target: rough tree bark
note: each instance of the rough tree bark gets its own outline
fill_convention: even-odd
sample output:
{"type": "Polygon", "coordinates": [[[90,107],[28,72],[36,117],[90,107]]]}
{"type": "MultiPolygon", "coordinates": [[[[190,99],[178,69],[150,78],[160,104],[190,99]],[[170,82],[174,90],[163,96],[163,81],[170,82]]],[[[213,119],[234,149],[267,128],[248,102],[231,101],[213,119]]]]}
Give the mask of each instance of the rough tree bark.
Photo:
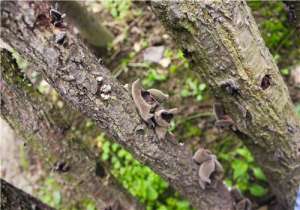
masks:
{"type": "Polygon", "coordinates": [[[1,209],[10,210],[14,210],[18,209],[23,210],[54,210],[54,209],[41,202],[41,201],[35,198],[23,191],[15,187],[4,180],[0,178],[1,184],[0,182],[1,190],[1,206],[0,204],[1,209]]]}
{"type": "Polygon", "coordinates": [[[300,182],[300,124],[291,102],[287,88],[279,72],[277,67],[263,41],[251,12],[245,1],[235,1],[224,0],[218,1],[177,2],[169,1],[152,2],[153,10],[177,42],[182,48],[185,55],[191,62],[193,70],[199,73],[214,93],[218,101],[222,102],[228,115],[233,119],[237,128],[236,133],[252,151],[258,163],[263,169],[267,176],[272,189],[281,203],[284,209],[293,209],[297,190],[300,182]]]}
{"type": "Polygon", "coordinates": [[[95,57],[72,32],[66,28],[61,29],[55,28],[51,24],[48,16],[50,7],[48,2],[15,2],[1,1],[1,8],[2,22],[1,37],[30,62],[35,63],[46,79],[60,94],[65,100],[94,120],[111,137],[132,153],[138,160],[147,165],[164,178],[179,192],[190,200],[191,204],[197,209],[234,210],[232,197],[222,182],[217,182],[215,188],[201,189],[198,183],[198,167],[192,160],[192,152],[183,145],[166,140],[159,142],[153,131],[142,122],[135,108],[128,92],[119,82],[114,79],[109,71],[99,63],[95,57]],[[53,37],[57,30],[65,30],[67,34],[68,44],[56,44],[53,37]],[[104,96],[97,90],[105,85],[111,87],[111,91],[104,96]],[[102,85],[97,83],[96,77],[103,77],[102,85]]]}
{"type": "Polygon", "coordinates": [[[77,118],[71,110],[61,109],[50,107],[46,100],[36,91],[18,67],[10,52],[6,50],[1,50],[1,57],[2,77],[0,81],[1,87],[1,115],[11,126],[14,130],[24,137],[26,144],[36,151],[43,162],[48,168],[48,171],[56,171],[64,186],[67,190],[69,198],[65,197],[65,207],[69,206],[73,203],[88,198],[94,201],[98,209],[103,209],[112,205],[118,204],[120,209],[143,209],[136,200],[127,194],[110,174],[108,169],[104,166],[93,152],[88,150],[82,139],[82,134],[75,129],[83,129],[79,126],[66,120],[74,121],[77,118]]]}

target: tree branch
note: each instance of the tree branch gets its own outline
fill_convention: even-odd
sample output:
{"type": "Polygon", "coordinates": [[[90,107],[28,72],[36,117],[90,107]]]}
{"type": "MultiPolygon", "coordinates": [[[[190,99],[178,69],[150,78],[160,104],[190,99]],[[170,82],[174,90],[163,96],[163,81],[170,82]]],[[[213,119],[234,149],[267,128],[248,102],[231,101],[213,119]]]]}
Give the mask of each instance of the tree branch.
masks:
{"type": "Polygon", "coordinates": [[[2,38],[22,55],[39,66],[40,70],[48,81],[60,94],[63,98],[75,107],[96,121],[99,126],[104,130],[114,139],[128,150],[139,160],[150,167],[164,178],[177,190],[183,195],[190,200],[193,206],[198,209],[233,210],[233,201],[230,194],[222,182],[216,182],[216,188],[209,188],[204,191],[200,187],[198,183],[198,167],[192,160],[192,154],[190,150],[184,146],[167,140],[159,141],[158,140],[152,129],[147,128],[138,115],[129,94],[125,88],[111,76],[110,72],[98,62],[82,42],[67,29],[62,29],[67,31],[68,45],[60,45],[54,42],[54,34],[58,29],[53,27],[50,23],[49,18],[49,3],[43,2],[35,2],[31,3],[19,2],[1,2],[2,22],[2,38]],[[111,92],[104,96],[99,91],[99,87],[104,85],[111,87],[111,92]],[[103,82],[101,85],[97,83],[97,77],[103,77],[103,82]]]}
{"type": "Polygon", "coordinates": [[[257,26],[245,1],[223,1],[176,2],[168,1],[158,1],[152,2],[153,10],[174,38],[183,49],[186,57],[190,59],[194,71],[198,72],[213,91],[218,101],[222,102],[228,115],[233,119],[237,128],[236,133],[252,151],[258,163],[263,169],[267,176],[272,189],[285,209],[293,209],[296,194],[300,181],[300,124],[293,107],[285,84],[271,55],[265,45],[258,30],[257,26]]]}
{"type": "Polygon", "coordinates": [[[144,209],[138,205],[137,201],[128,194],[124,190],[109,173],[107,168],[92,151],[87,149],[87,145],[83,142],[85,135],[75,130],[80,128],[66,120],[74,121],[76,116],[72,110],[64,109],[60,110],[55,106],[50,107],[48,101],[43,98],[32,86],[23,73],[19,70],[15,61],[12,57],[11,53],[5,50],[1,50],[1,57],[2,77],[0,81],[1,87],[1,116],[8,121],[11,126],[24,138],[26,143],[36,151],[46,167],[48,165],[48,171],[56,171],[60,176],[56,178],[62,178],[65,186],[68,188],[69,199],[66,199],[66,206],[89,197],[95,202],[98,209],[103,209],[111,205],[118,203],[120,209],[144,209]]]}
{"type": "Polygon", "coordinates": [[[32,196],[17,188],[2,179],[0,179],[1,183],[0,182],[1,190],[1,209],[11,210],[22,209],[32,210],[37,209],[50,210],[54,210],[54,209],[48,206],[32,196]]]}

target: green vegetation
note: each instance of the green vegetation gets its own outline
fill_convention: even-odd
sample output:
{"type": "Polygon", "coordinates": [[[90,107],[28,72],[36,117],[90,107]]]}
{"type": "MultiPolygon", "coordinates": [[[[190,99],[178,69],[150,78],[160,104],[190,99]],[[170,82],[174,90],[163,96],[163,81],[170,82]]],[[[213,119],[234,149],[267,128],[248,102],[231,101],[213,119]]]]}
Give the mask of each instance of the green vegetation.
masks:
{"type": "Polygon", "coordinates": [[[69,206],[62,206],[62,199],[64,199],[61,192],[63,188],[63,186],[56,181],[53,176],[51,176],[44,178],[42,186],[39,189],[37,193],[38,197],[45,203],[57,209],[64,210],[83,210],[81,209],[88,210],[96,210],[95,204],[91,199],[87,198],[80,201],[76,203],[72,202],[71,200],[67,202],[69,206]]]}
{"type": "Polygon", "coordinates": [[[198,101],[202,101],[203,99],[203,93],[206,88],[206,85],[203,83],[199,83],[196,79],[188,78],[185,82],[185,84],[181,92],[181,96],[183,97],[187,97],[192,96],[196,97],[197,102],[198,101]]]}
{"type": "Polygon", "coordinates": [[[264,40],[267,46],[268,46],[272,53],[276,53],[279,47],[288,48],[293,44],[289,38],[293,32],[288,25],[287,21],[287,17],[283,2],[271,2],[273,3],[262,1],[249,1],[248,4],[255,12],[259,13],[262,20],[259,25],[262,30],[261,31],[264,40]]]}
{"type": "Polygon", "coordinates": [[[61,193],[60,191],[61,187],[55,180],[53,177],[49,177],[44,180],[43,187],[41,187],[38,193],[39,196],[42,201],[57,209],[61,208],[61,204],[62,200],[61,193]]]}
{"type": "Polygon", "coordinates": [[[101,156],[102,160],[110,162],[111,166],[111,172],[131,194],[135,196],[144,204],[146,204],[147,210],[165,210],[169,209],[176,210],[184,210],[191,209],[188,202],[180,198],[179,195],[169,188],[168,183],[166,182],[156,174],[148,167],[144,166],[132,157],[132,155],[125,150],[121,148],[121,146],[110,141],[106,139],[103,134],[97,137],[98,143],[101,150],[101,156]]]}
{"type": "Polygon", "coordinates": [[[225,138],[221,143],[217,145],[216,150],[218,157],[225,169],[226,173],[225,178],[226,176],[225,182],[229,187],[236,186],[245,194],[249,194],[253,196],[260,197],[264,196],[268,191],[267,179],[261,169],[257,166],[251,153],[246,147],[230,138],[225,138]]]}
{"type": "Polygon", "coordinates": [[[152,68],[151,67],[148,71],[146,76],[142,83],[143,83],[144,86],[148,88],[151,87],[153,87],[155,83],[165,81],[167,79],[167,75],[165,73],[161,72],[158,71],[152,68]]]}
{"type": "Polygon", "coordinates": [[[125,17],[128,13],[131,5],[131,0],[106,0],[104,1],[103,2],[104,6],[109,10],[111,14],[114,18],[121,19],[125,17]]]}
{"type": "Polygon", "coordinates": [[[254,1],[248,1],[247,3],[251,8],[258,23],[259,28],[263,38],[267,46],[272,54],[280,69],[283,76],[288,76],[290,72],[289,72],[288,68],[292,65],[296,63],[293,62],[297,61],[300,56],[300,49],[296,46],[300,46],[300,39],[296,31],[295,26],[291,25],[288,20],[287,16],[287,12],[284,3],[281,1],[263,1],[258,0],[254,1]],[[288,55],[289,59],[286,59],[288,55]]]}

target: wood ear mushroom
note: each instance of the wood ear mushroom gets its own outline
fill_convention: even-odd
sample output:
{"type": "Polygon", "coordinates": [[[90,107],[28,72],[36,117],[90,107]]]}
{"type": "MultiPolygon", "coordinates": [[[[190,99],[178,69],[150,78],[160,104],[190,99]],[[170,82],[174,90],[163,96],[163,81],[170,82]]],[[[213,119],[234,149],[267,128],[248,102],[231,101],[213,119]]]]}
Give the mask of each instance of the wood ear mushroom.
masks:
{"type": "Polygon", "coordinates": [[[224,107],[219,103],[214,103],[213,106],[213,111],[215,115],[216,118],[215,127],[221,129],[230,129],[230,128],[235,131],[237,129],[234,122],[230,116],[226,114],[225,113],[224,107]]]}
{"type": "Polygon", "coordinates": [[[139,79],[132,83],[132,96],[139,113],[139,114],[144,121],[153,127],[157,136],[160,141],[165,138],[169,128],[171,119],[177,114],[178,110],[177,108],[169,109],[164,109],[161,103],[167,99],[168,99],[168,95],[159,90],[155,89],[144,90],[141,85],[139,79]]]}
{"type": "Polygon", "coordinates": [[[234,188],[230,191],[230,192],[236,204],[235,205],[235,210],[250,210],[252,209],[252,205],[250,200],[246,198],[244,198],[240,191],[238,189],[234,188]]]}
{"type": "Polygon", "coordinates": [[[200,165],[198,173],[199,177],[199,183],[201,188],[205,190],[206,185],[211,184],[211,178],[217,179],[218,180],[222,179],[223,173],[224,171],[222,166],[217,159],[215,155],[212,154],[209,150],[201,148],[199,148],[195,154],[194,153],[193,159],[196,163],[200,165]]]}
{"type": "Polygon", "coordinates": [[[147,95],[143,89],[140,83],[139,79],[132,83],[132,96],[135,104],[142,119],[147,123],[153,126],[153,123],[151,119],[154,115],[153,112],[156,105],[155,103],[152,104],[146,101],[148,98],[147,99],[147,95]],[[143,96],[144,93],[144,98],[143,96]],[[145,99],[146,97],[146,100],[145,99]]]}
{"type": "Polygon", "coordinates": [[[162,103],[168,99],[169,97],[169,95],[167,94],[165,94],[161,91],[157,89],[148,89],[147,91],[160,103],[162,103]]]}

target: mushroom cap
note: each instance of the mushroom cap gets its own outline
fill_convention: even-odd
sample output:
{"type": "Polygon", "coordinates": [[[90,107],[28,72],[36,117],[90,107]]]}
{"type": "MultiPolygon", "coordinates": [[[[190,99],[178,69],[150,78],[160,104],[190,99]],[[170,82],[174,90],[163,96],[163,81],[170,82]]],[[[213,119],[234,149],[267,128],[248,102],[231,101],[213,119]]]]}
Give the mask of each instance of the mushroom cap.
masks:
{"type": "Polygon", "coordinates": [[[199,177],[201,181],[202,179],[202,181],[210,184],[211,182],[211,181],[210,177],[215,170],[215,160],[212,158],[208,160],[203,162],[200,166],[199,171],[199,177]]]}
{"type": "Polygon", "coordinates": [[[200,164],[207,160],[208,160],[212,157],[210,157],[211,153],[209,150],[203,148],[199,148],[195,153],[192,159],[197,163],[200,164]]]}

